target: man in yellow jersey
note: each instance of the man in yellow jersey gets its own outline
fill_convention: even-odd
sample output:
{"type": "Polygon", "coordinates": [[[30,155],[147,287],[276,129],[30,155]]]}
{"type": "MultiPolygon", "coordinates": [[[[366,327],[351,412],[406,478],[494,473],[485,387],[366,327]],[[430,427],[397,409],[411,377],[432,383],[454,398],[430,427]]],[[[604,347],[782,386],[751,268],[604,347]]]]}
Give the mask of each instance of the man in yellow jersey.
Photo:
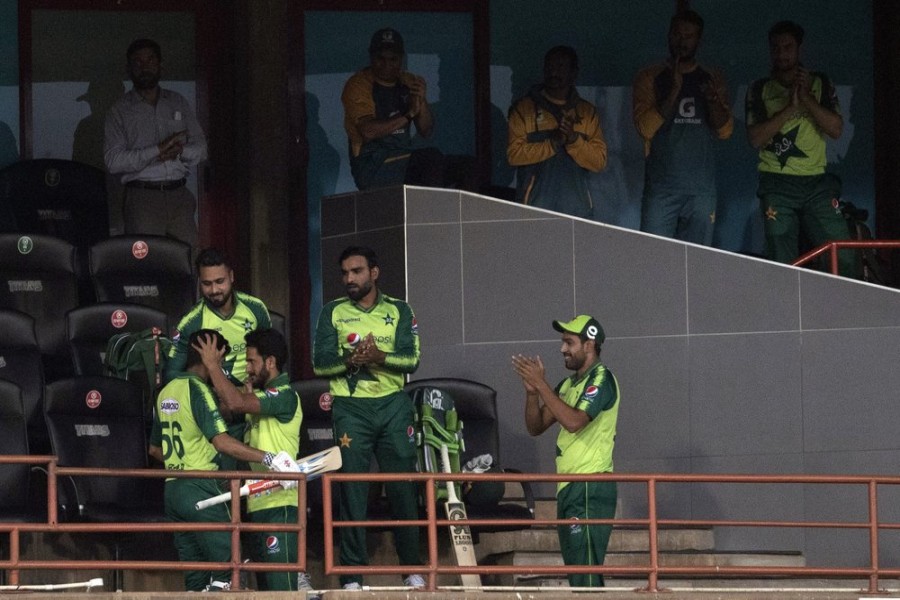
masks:
{"type": "Polygon", "coordinates": [[[543,70],[544,80],[542,84],[534,86],[510,108],[508,119],[508,136],[507,157],[510,165],[517,168],[517,201],[531,205],[584,218],[596,218],[596,198],[591,197],[590,175],[605,168],[607,161],[607,148],[596,108],[577,94],[575,84],[578,68],[578,57],[573,47],[557,46],[546,52],[543,70]]]}
{"type": "Polygon", "coordinates": [[[733,118],[729,104],[725,77],[721,71],[701,65],[696,58],[704,28],[704,19],[695,11],[683,10],[671,17],[668,35],[669,59],[640,70],[633,84],[633,122],[644,143],[645,173],[641,212],[641,231],[710,246],[713,240],[717,199],[715,155],[720,146],[719,141],[730,137],[733,130],[733,118]]]}
{"type": "MultiPolygon", "coordinates": [[[[189,346],[186,362],[186,371],[173,379],[159,393],[156,404],[156,414],[150,440],[149,454],[164,464],[167,470],[219,471],[223,454],[239,460],[273,466],[276,453],[263,451],[240,442],[229,435],[208,382],[211,373],[195,348],[189,346]]],[[[166,516],[175,522],[230,522],[229,504],[219,504],[200,511],[195,508],[196,502],[218,495],[222,488],[218,480],[177,478],[166,480],[164,497],[166,516]]],[[[209,532],[177,532],[174,536],[179,559],[186,562],[227,562],[231,560],[231,537],[229,531],[209,532]]],[[[194,591],[229,589],[229,570],[216,571],[185,571],[185,590],[194,591]]],[[[197,345],[201,339],[223,355],[229,343],[220,333],[205,328],[191,334],[190,342],[197,345]]]]}
{"type": "Polygon", "coordinates": [[[402,184],[473,189],[474,159],[469,156],[445,155],[435,147],[427,147],[423,140],[431,137],[435,126],[434,116],[427,100],[427,84],[424,78],[404,70],[404,40],[399,32],[389,27],[374,32],[369,45],[370,64],[353,75],[345,84],[341,98],[344,111],[344,125],[348,138],[351,173],[359,190],[402,184]]]}
{"type": "MultiPolygon", "coordinates": [[[[287,345],[281,334],[273,329],[258,329],[245,335],[247,381],[242,389],[236,388],[221,369],[221,355],[213,344],[200,339],[196,348],[200,353],[205,367],[209,370],[211,382],[220,401],[222,412],[246,415],[247,426],[244,441],[251,446],[272,452],[283,450],[296,459],[299,454],[299,437],[302,420],[302,410],[299,397],[290,386],[290,380],[284,364],[287,356],[287,345]]],[[[298,492],[296,488],[247,497],[247,509],[252,522],[297,524],[298,492]]],[[[297,534],[293,532],[271,531],[250,533],[250,549],[253,559],[262,562],[286,564],[297,562],[297,534]]],[[[258,589],[262,591],[285,591],[312,590],[307,573],[257,572],[258,589]]],[[[253,471],[264,470],[260,465],[250,464],[253,471]]]]}
{"type": "MultiPolygon", "coordinates": [[[[600,347],[605,338],[603,328],[595,318],[581,314],[569,322],[553,321],[553,328],[562,334],[561,352],[567,369],[574,371],[573,375],[563,380],[553,389],[547,382],[541,358],[518,355],[512,357],[513,367],[522,379],[526,391],[525,422],[530,436],[540,435],[556,422],[560,424],[556,452],[557,472],[561,474],[587,474],[613,472],[613,457],[620,392],[615,376],[600,362],[600,347]]],[[[595,482],[561,482],[557,489],[557,519],[573,519],[573,524],[559,526],[558,531],[563,558],[566,565],[603,565],[612,525],[582,525],[577,522],[584,519],[612,519],[615,515],[617,492],[615,481],[595,482]]],[[[572,587],[595,587],[604,585],[603,576],[596,574],[572,574],[567,578],[572,587]]]]}
{"type": "MultiPolygon", "coordinates": [[[[403,387],[407,376],[418,368],[420,354],[417,324],[411,307],[405,302],[382,293],[376,286],[380,271],[376,253],[367,247],[348,247],[342,253],[339,262],[347,295],[326,304],[319,316],[313,353],[315,375],[330,378],[330,391],[333,397],[333,428],[336,444],[340,445],[343,464],[342,472],[368,473],[373,455],[382,472],[410,473],[416,470],[417,455],[413,403],[403,387]]],[[[408,520],[418,518],[418,495],[415,483],[400,481],[385,484],[394,520],[408,520]]],[[[341,484],[340,505],[341,520],[363,521],[367,518],[368,482],[354,482],[341,484]]],[[[368,565],[368,555],[365,528],[341,528],[340,559],[342,565],[368,565]]],[[[395,531],[395,545],[401,565],[420,565],[418,527],[398,527],[395,531]]],[[[362,575],[341,575],[343,589],[361,589],[362,575]]],[[[419,574],[409,574],[403,581],[408,587],[424,587],[424,580],[419,574]]]]}

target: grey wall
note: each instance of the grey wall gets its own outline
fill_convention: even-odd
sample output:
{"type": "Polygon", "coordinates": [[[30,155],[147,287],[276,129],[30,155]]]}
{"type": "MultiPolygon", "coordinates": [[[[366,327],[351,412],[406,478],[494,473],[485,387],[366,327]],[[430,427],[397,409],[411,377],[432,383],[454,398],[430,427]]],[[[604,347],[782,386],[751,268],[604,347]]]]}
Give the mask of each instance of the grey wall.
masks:
{"type": "MultiPolygon", "coordinates": [[[[323,205],[323,249],[327,272],[342,247],[364,240],[388,259],[383,271],[393,274],[405,266],[406,279],[392,279],[393,295],[402,284],[418,320],[424,356],[416,377],[453,376],[474,379],[497,389],[502,421],[502,463],[525,471],[553,472],[555,431],[531,439],[524,429],[522,386],[509,365],[512,353],[541,354],[551,385],[566,376],[551,321],[589,312],[600,320],[608,334],[601,357],[618,378],[623,393],[614,463],[618,472],[813,474],[894,473],[900,457],[898,390],[900,386],[900,292],[534,209],[457,191],[409,188],[340,197],[323,205]],[[406,223],[385,223],[385,215],[404,218],[406,223]]],[[[660,515],[667,517],[760,519],[865,520],[865,491],[862,487],[666,484],[661,487],[660,515]]],[[[867,557],[867,540],[863,532],[718,529],[717,544],[720,549],[802,550],[810,563],[844,565],[867,557]]],[[[624,516],[646,517],[645,486],[621,484],[624,516]]],[[[900,554],[897,536],[884,535],[881,564],[896,564],[900,554]]],[[[900,520],[897,502],[881,502],[882,519],[900,520]]],[[[325,282],[328,297],[341,294],[335,269],[325,282]]]]}

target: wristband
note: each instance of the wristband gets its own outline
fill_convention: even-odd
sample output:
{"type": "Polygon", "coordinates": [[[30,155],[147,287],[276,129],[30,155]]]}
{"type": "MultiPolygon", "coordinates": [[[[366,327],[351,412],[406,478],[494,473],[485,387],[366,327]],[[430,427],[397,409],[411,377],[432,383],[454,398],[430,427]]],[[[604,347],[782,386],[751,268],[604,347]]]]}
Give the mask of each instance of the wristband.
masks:
{"type": "Polygon", "coordinates": [[[272,464],[274,461],[276,455],[271,452],[266,452],[264,456],[262,461],[265,466],[271,468],[272,464]]]}

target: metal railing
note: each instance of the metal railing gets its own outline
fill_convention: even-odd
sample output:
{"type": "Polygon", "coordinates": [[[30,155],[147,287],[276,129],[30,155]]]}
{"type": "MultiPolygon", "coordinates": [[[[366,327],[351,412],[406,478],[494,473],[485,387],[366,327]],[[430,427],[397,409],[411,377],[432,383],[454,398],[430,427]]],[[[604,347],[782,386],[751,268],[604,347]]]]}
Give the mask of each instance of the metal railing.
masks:
{"type": "MultiPolygon", "coordinates": [[[[630,474],[561,475],[500,473],[426,474],[353,474],[331,473],[323,476],[323,494],[325,542],[325,574],[400,574],[418,571],[427,573],[427,590],[436,590],[438,574],[546,574],[599,573],[604,575],[645,576],[648,584],[641,590],[649,592],[661,591],[658,585],[660,576],[729,576],[751,578],[776,576],[868,579],[868,593],[877,593],[880,578],[900,576],[900,567],[886,568],[879,564],[879,530],[900,530],[900,523],[880,522],[878,515],[878,485],[900,486],[900,477],[788,475],[630,474]],[[433,485],[435,481],[508,481],[527,482],[612,481],[647,484],[647,518],[588,519],[578,520],[581,525],[605,524],[645,527],[648,535],[649,564],[628,566],[572,566],[522,565],[460,566],[440,565],[438,559],[438,528],[460,523],[438,518],[433,485]],[[666,527],[755,527],[855,529],[867,531],[869,540],[869,565],[864,567],[686,566],[663,566],[659,562],[658,530],[666,527]],[[657,486],[661,483],[764,484],[832,484],[866,486],[868,502],[868,519],[861,521],[784,521],[708,519],[662,519],[657,514],[657,486]],[[332,512],[332,484],[344,481],[413,481],[433,484],[425,485],[426,519],[411,521],[335,521],[332,512]],[[337,566],[334,560],[334,528],[357,526],[383,527],[400,525],[420,525],[427,528],[428,559],[425,565],[373,566],[337,566]]],[[[555,526],[572,522],[558,519],[470,519],[465,523],[471,526],[510,525],[533,526],[555,526]]]]}
{"type": "Polygon", "coordinates": [[[73,570],[109,569],[114,570],[215,570],[227,569],[231,571],[233,589],[239,589],[240,571],[306,571],[307,546],[306,476],[300,473],[274,472],[252,472],[253,479],[298,480],[298,524],[278,524],[276,530],[298,532],[298,559],[296,563],[242,563],[239,540],[241,532],[261,532],[274,530],[272,523],[247,523],[241,521],[240,498],[239,491],[241,480],[249,474],[245,471],[174,471],[159,469],[114,469],[63,467],[58,465],[56,456],[22,456],[0,455],[0,464],[31,464],[46,470],[47,480],[47,522],[0,522],[0,533],[9,534],[9,559],[0,561],[0,569],[7,569],[7,582],[11,585],[19,584],[20,570],[60,569],[73,570]],[[166,521],[160,512],[160,522],[137,522],[103,523],[77,520],[60,522],[58,507],[58,492],[61,478],[89,477],[148,478],[181,478],[230,480],[231,502],[231,523],[177,523],[166,521]],[[231,562],[192,562],[149,560],[24,560],[21,555],[21,534],[26,533],[127,533],[182,532],[187,531],[227,531],[231,533],[231,562]]]}
{"type": "Polygon", "coordinates": [[[878,249],[893,249],[900,248],[900,240],[844,240],[840,241],[832,241],[824,244],[806,253],[790,263],[794,266],[802,266],[825,253],[829,253],[829,260],[830,272],[836,276],[838,273],[838,251],[842,249],[863,249],[867,248],[878,249]]]}
{"type": "MultiPolygon", "coordinates": [[[[328,473],[323,476],[324,565],[326,574],[403,574],[415,571],[427,573],[427,590],[437,590],[437,575],[475,573],[485,575],[599,573],[607,575],[647,577],[646,592],[659,591],[660,576],[703,576],[757,578],[770,576],[868,579],[868,593],[878,593],[880,579],[900,577],[900,568],[881,566],[879,559],[879,532],[900,530],[900,523],[880,521],[878,513],[879,486],[900,486],[900,477],[875,476],[779,475],[652,474],[617,473],[586,475],[524,474],[517,473],[397,474],[379,473],[361,474],[328,473]],[[439,564],[438,540],[444,528],[460,522],[439,518],[434,483],[450,481],[556,482],[567,481],[610,481],[646,485],[647,518],[585,519],[580,524],[607,524],[647,529],[649,564],[613,566],[484,565],[467,567],[439,564]],[[868,565],[863,567],[685,566],[660,565],[659,529],[679,527],[817,528],[866,531],[868,536],[868,565]],[[863,486],[866,490],[868,518],[856,521],[795,521],[712,519],[667,519],[658,517],[658,485],[664,483],[682,483],[787,485],[791,484],[863,486]],[[426,518],[407,521],[336,521],[332,512],[333,484],[345,481],[412,481],[424,484],[426,518]],[[425,565],[400,565],[336,566],[334,529],[353,526],[375,527],[420,526],[427,528],[427,561],[425,565]]],[[[241,523],[239,485],[246,472],[181,472],[156,469],[103,469],[60,467],[53,456],[0,456],[0,464],[27,464],[43,466],[47,471],[47,522],[36,523],[0,522],[0,532],[9,534],[9,559],[0,561],[0,569],[6,569],[9,583],[18,584],[20,570],[37,569],[189,570],[228,569],[237,588],[241,571],[306,571],[306,487],[305,474],[253,472],[254,479],[298,479],[298,524],[277,526],[280,530],[298,532],[298,562],[293,564],[241,563],[239,539],[241,531],[270,531],[272,524],[241,523]],[[231,479],[231,523],[117,523],[59,522],[57,495],[60,478],[85,476],[150,478],[169,477],[231,479]],[[232,560],[224,563],[145,560],[24,560],[21,555],[21,534],[33,532],[76,533],[133,532],[231,531],[232,560]]],[[[513,525],[523,526],[553,526],[570,522],[557,519],[470,519],[465,523],[471,526],[513,525]]]]}

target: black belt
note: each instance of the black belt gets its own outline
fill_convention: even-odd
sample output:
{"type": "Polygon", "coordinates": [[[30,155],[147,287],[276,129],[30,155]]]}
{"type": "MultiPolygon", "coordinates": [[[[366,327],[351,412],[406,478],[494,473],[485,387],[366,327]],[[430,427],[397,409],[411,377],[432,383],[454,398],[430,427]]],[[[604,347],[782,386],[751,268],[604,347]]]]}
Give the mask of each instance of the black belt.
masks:
{"type": "Polygon", "coordinates": [[[184,186],[186,183],[186,178],[181,178],[183,179],[168,181],[148,181],[136,180],[130,181],[125,184],[128,187],[164,191],[174,190],[184,186]]]}

